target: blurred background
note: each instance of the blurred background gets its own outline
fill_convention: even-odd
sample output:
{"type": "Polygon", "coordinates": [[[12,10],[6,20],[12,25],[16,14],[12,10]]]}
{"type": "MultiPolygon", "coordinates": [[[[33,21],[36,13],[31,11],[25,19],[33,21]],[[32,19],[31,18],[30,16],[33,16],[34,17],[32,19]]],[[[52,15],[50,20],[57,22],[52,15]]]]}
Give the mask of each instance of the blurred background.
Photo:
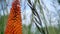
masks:
{"type": "MultiPolygon", "coordinates": [[[[22,29],[23,33],[24,34],[60,34],[60,0],[20,0],[21,12],[22,16],[21,14],[22,18],[22,23],[23,31],[22,29]]],[[[6,26],[7,20],[10,12],[10,8],[11,10],[13,0],[0,0],[0,34],[4,34],[4,31],[6,26]]]]}

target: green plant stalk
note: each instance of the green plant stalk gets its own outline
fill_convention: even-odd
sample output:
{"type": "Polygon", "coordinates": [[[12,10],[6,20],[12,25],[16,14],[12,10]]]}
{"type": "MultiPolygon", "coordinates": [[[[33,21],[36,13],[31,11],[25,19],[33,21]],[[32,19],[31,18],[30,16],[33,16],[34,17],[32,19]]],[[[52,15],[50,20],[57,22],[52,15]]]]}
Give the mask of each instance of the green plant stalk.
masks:
{"type": "Polygon", "coordinates": [[[39,6],[40,10],[40,13],[44,16],[42,16],[45,23],[45,34],[50,34],[48,32],[47,23],[46,25],[47,22],[44,15],[43,9],[39,1],[38,1],[40,8],[39,6]]]}

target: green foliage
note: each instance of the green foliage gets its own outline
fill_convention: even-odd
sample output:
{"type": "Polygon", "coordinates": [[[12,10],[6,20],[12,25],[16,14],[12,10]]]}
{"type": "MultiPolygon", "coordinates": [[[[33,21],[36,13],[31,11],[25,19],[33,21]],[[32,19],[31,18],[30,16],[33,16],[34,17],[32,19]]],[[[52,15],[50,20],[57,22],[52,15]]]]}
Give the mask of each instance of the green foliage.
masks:
{"type": "Polygon", "coordinates": [[[45,5],[42,0],[34,0],[34,2],[32,3],[31,0],[28,0],[28,5],[31,8],[31,10],[34,16],[34,19],[33,20],[34,20],[34,22],[37,28],[37,27],[41,34],[57,34],[57,33],[60,34],[60,33],[56,32],[56,30],[60,32],[59,30],[60,30],[60,29],[58,30],[54,26],[49,26],[47,25],[48,22],[47,22],[45,15],[44,15],[44,11],[43,11],[44,7],[42,6],[42,3],[43,3],[44,6],[45,6],[45,9],[47,9],[48,10],[47,7],[45,5]],[[40,14],[38,14],[38,10],[36,9],[38,7],[39,10],[40,11],[40,14]],[[44,23],[45,27],[43,27],[42,23],[44,23]],[[39,27],[40,25],[41,27],[39,27]],[[42,22],[42,21],[44,21],[42,22]],[[42,2],[42,3],[41,3],[42,2]],[[38,5],[38,6],[37,5],[38,5]],[[36,6],[37,6],[37,7],[36,6]],[[36,17],[37,17],[37,18],[36,17]]]}
{"type": "Polygon", "coordinates": [[[0,21],[0,33],[3,34],[4,34],[4,30],[7,19],[7,16],[1,16],[0,21]]]}

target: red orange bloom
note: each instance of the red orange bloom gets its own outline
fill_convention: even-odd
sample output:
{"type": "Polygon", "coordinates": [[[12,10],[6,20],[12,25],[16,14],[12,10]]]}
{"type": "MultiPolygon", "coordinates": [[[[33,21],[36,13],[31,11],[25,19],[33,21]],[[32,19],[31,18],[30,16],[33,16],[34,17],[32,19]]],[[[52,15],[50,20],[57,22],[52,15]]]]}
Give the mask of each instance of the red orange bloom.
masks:
{"type": "Polygon", "coordinates": [[[12,9],[11,7],[10,13],[7,24],[5,32],[5,34],[22,34],[22,22],[21,15],[20,4],[19,0],[14,0],[12,4],[12,9]]]}

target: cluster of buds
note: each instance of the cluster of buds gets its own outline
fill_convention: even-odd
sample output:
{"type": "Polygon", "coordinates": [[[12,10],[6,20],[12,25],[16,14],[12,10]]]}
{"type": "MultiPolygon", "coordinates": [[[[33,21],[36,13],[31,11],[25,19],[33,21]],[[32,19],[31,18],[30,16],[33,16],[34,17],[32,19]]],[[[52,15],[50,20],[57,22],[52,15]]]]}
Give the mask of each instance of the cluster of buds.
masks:
{"type": "Polygon", "coordinates": [[[10,13],[8,19],[8,23],[7,21],[6,27],[5,34],[22,34],[22,22],[21,15],[21,11],[20,7],[21,9],[20,5],[20,1],[18,0],[14,0],[12,4],[12,9],[11,7],[10,13]]]}

